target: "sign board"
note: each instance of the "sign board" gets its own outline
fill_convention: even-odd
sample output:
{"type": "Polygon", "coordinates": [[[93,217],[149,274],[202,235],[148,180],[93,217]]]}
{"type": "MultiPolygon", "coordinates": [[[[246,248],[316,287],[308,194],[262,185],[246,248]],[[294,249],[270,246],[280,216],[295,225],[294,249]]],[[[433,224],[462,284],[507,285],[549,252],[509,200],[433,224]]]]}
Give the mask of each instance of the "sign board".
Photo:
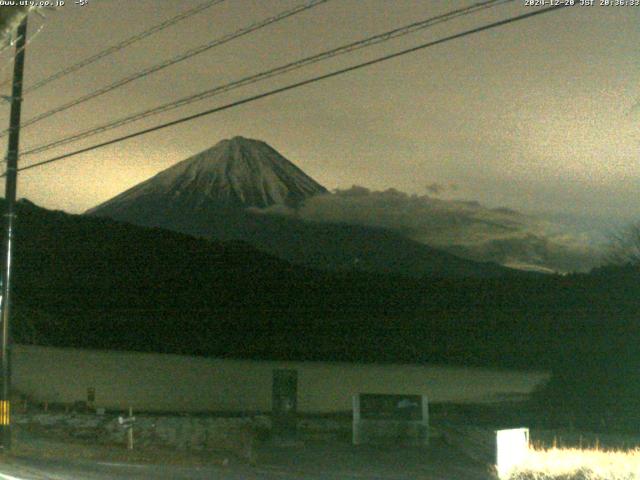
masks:
{"type": "Polygon", "coordinates": [[[133,416],[126,417],[122,416],[119,416],[118,421],[119,424],[126,429],[128,429],[132,428],[136,420],[137,419],[133,416]]]}
{"type": "Polygon", "coordinates": [[[370,394],[360,394],[359,400],[360,408],[360,418],[368,420],[384,420],[407,421],[422,421],[423,417],[423,409],[422,407],[423,397],[419,395],[392,395],[370,394]]]}
{"type": "Polygon", "coordinates": [[[428,441],[428,404],[427,399],[424,395],[404,394],[376,394],[363,393],[353,396],[353,443],[357,445],[363,443],[386,443],[418,445],[426,445],[428,441]]]}

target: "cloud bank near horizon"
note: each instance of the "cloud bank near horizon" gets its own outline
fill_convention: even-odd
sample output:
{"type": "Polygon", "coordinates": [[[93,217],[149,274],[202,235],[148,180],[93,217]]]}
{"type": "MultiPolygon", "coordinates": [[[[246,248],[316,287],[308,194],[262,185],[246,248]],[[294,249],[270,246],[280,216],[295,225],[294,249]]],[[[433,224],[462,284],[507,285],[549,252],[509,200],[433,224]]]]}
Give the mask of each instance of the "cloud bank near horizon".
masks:
{"type": "MultiPolygon", "coordinates": [[[[307,221],[356,224],[390,229],[422,243],[449,251],[463,257],[481,261],[492,261],[513,267],[564,272],[577,271],[586,271],[598,265],[601,254],[590,243],[588,238],[563,231],[562,227],[535,216],[525,214],[509,208],[488,208],[475,201],[452,200],[437,198],[433,196],[409,194],[392,188],[382,191],[376,191],[355,185],[350,188],[312,197],[296,210],[280,206],[263,209],[262,213],[292,215],[307,221]]],[[[433,194],[438,194],[443,190],[438,184],[427,190],[433,194]]]]}

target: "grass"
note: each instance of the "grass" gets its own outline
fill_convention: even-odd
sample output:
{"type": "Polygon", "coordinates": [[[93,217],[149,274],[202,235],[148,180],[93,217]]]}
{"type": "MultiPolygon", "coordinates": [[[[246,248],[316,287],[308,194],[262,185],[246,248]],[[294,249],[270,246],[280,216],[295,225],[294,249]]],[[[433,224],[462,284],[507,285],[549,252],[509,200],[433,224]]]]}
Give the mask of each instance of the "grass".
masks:
{"type": "Polygon", "coordinates": [[[633,450],[608,450],[597,448],[588,449],[551,447],[547,449],[539,448],[530,449],[524,461],[509,476],[507,480],[640,480],[640,447],[633,450]]]}
{"type": "Polygon", "coordinates": [[[536,450],[541,450],[559,447],[566,449],[576,448],[582,450],[590,450],[623,451],[634,450],[640,446],[640,435],[636,434],[612,433],[599,432],[599,433],[576,430],[559,429],[551,430],[531,429],[531,441],[536,450]]]}

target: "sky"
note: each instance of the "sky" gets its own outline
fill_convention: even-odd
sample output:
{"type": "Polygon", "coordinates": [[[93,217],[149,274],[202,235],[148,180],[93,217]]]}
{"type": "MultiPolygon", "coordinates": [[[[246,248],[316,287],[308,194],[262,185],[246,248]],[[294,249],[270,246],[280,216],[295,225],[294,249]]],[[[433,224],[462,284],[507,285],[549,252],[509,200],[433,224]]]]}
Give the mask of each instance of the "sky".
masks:
{"type": "MultiPolygon", "coordinates": [[[[412,194],[478,201],[490,207],[505,207],[601,229],[640,219],[638,139],[640,84],[640,7],[593,6],[567,8],[459,39],[344,75],[19,174],[18,194],[44,207],[81,213],[183,159],[236,135],[264,140],[328,189],[347,189],[356,184],[378,192],[391,188],[412,194]]],[[[474,3],[460,0],[334,0],[214,49],[23,129],[20,146],[25,149],[200,91],[353,41],[474,3]]],[[[25,75],[27,85],[202,2],[189,0],[89,0],[85,7],[68,0],[63,7],[30,18],[25,75]]],[[[22,118],[27,119],[175,55],[304,2],[284,0],[228,0],[26,96],[22,118]]],[[[188,106],[50,152],[20,158],[21,166],[196,112],[507,17],[534,10],[517,0],[491,9],[188,106]]],[[[10,49],[0,53],[0,83],[8,95],[12,66],[10,49]]],[[[9,105],[2,105],[0,113],[8,124],[9,105]]]]}

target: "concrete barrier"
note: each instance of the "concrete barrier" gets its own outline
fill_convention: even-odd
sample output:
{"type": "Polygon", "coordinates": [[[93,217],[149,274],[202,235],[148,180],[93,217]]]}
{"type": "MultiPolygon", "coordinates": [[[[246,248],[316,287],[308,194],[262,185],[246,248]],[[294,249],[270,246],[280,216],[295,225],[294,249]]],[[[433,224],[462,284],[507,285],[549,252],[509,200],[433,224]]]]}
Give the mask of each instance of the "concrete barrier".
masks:
{"type": "Polygon", "coordinates": [[[65,404],[90,401],[97,408],[125,410],[130,406],[137,412],[224,412],[256,413],[271,411],[273,370],[290,369],[298,371],[297,400],[298,413],[351,412],[352,397],[358,393],[403,394],[409,393],[427,396],[431,402],[491,402],[508,395],[526,395],[550,376],[543,372],[525,372],[431,365],[379,364],[364,364],[333,362],[285,362],[221,359],[161,354],[72,349],[17,345],[13,349],[13,383],[15,390],[38,402],[65,404]]]}

